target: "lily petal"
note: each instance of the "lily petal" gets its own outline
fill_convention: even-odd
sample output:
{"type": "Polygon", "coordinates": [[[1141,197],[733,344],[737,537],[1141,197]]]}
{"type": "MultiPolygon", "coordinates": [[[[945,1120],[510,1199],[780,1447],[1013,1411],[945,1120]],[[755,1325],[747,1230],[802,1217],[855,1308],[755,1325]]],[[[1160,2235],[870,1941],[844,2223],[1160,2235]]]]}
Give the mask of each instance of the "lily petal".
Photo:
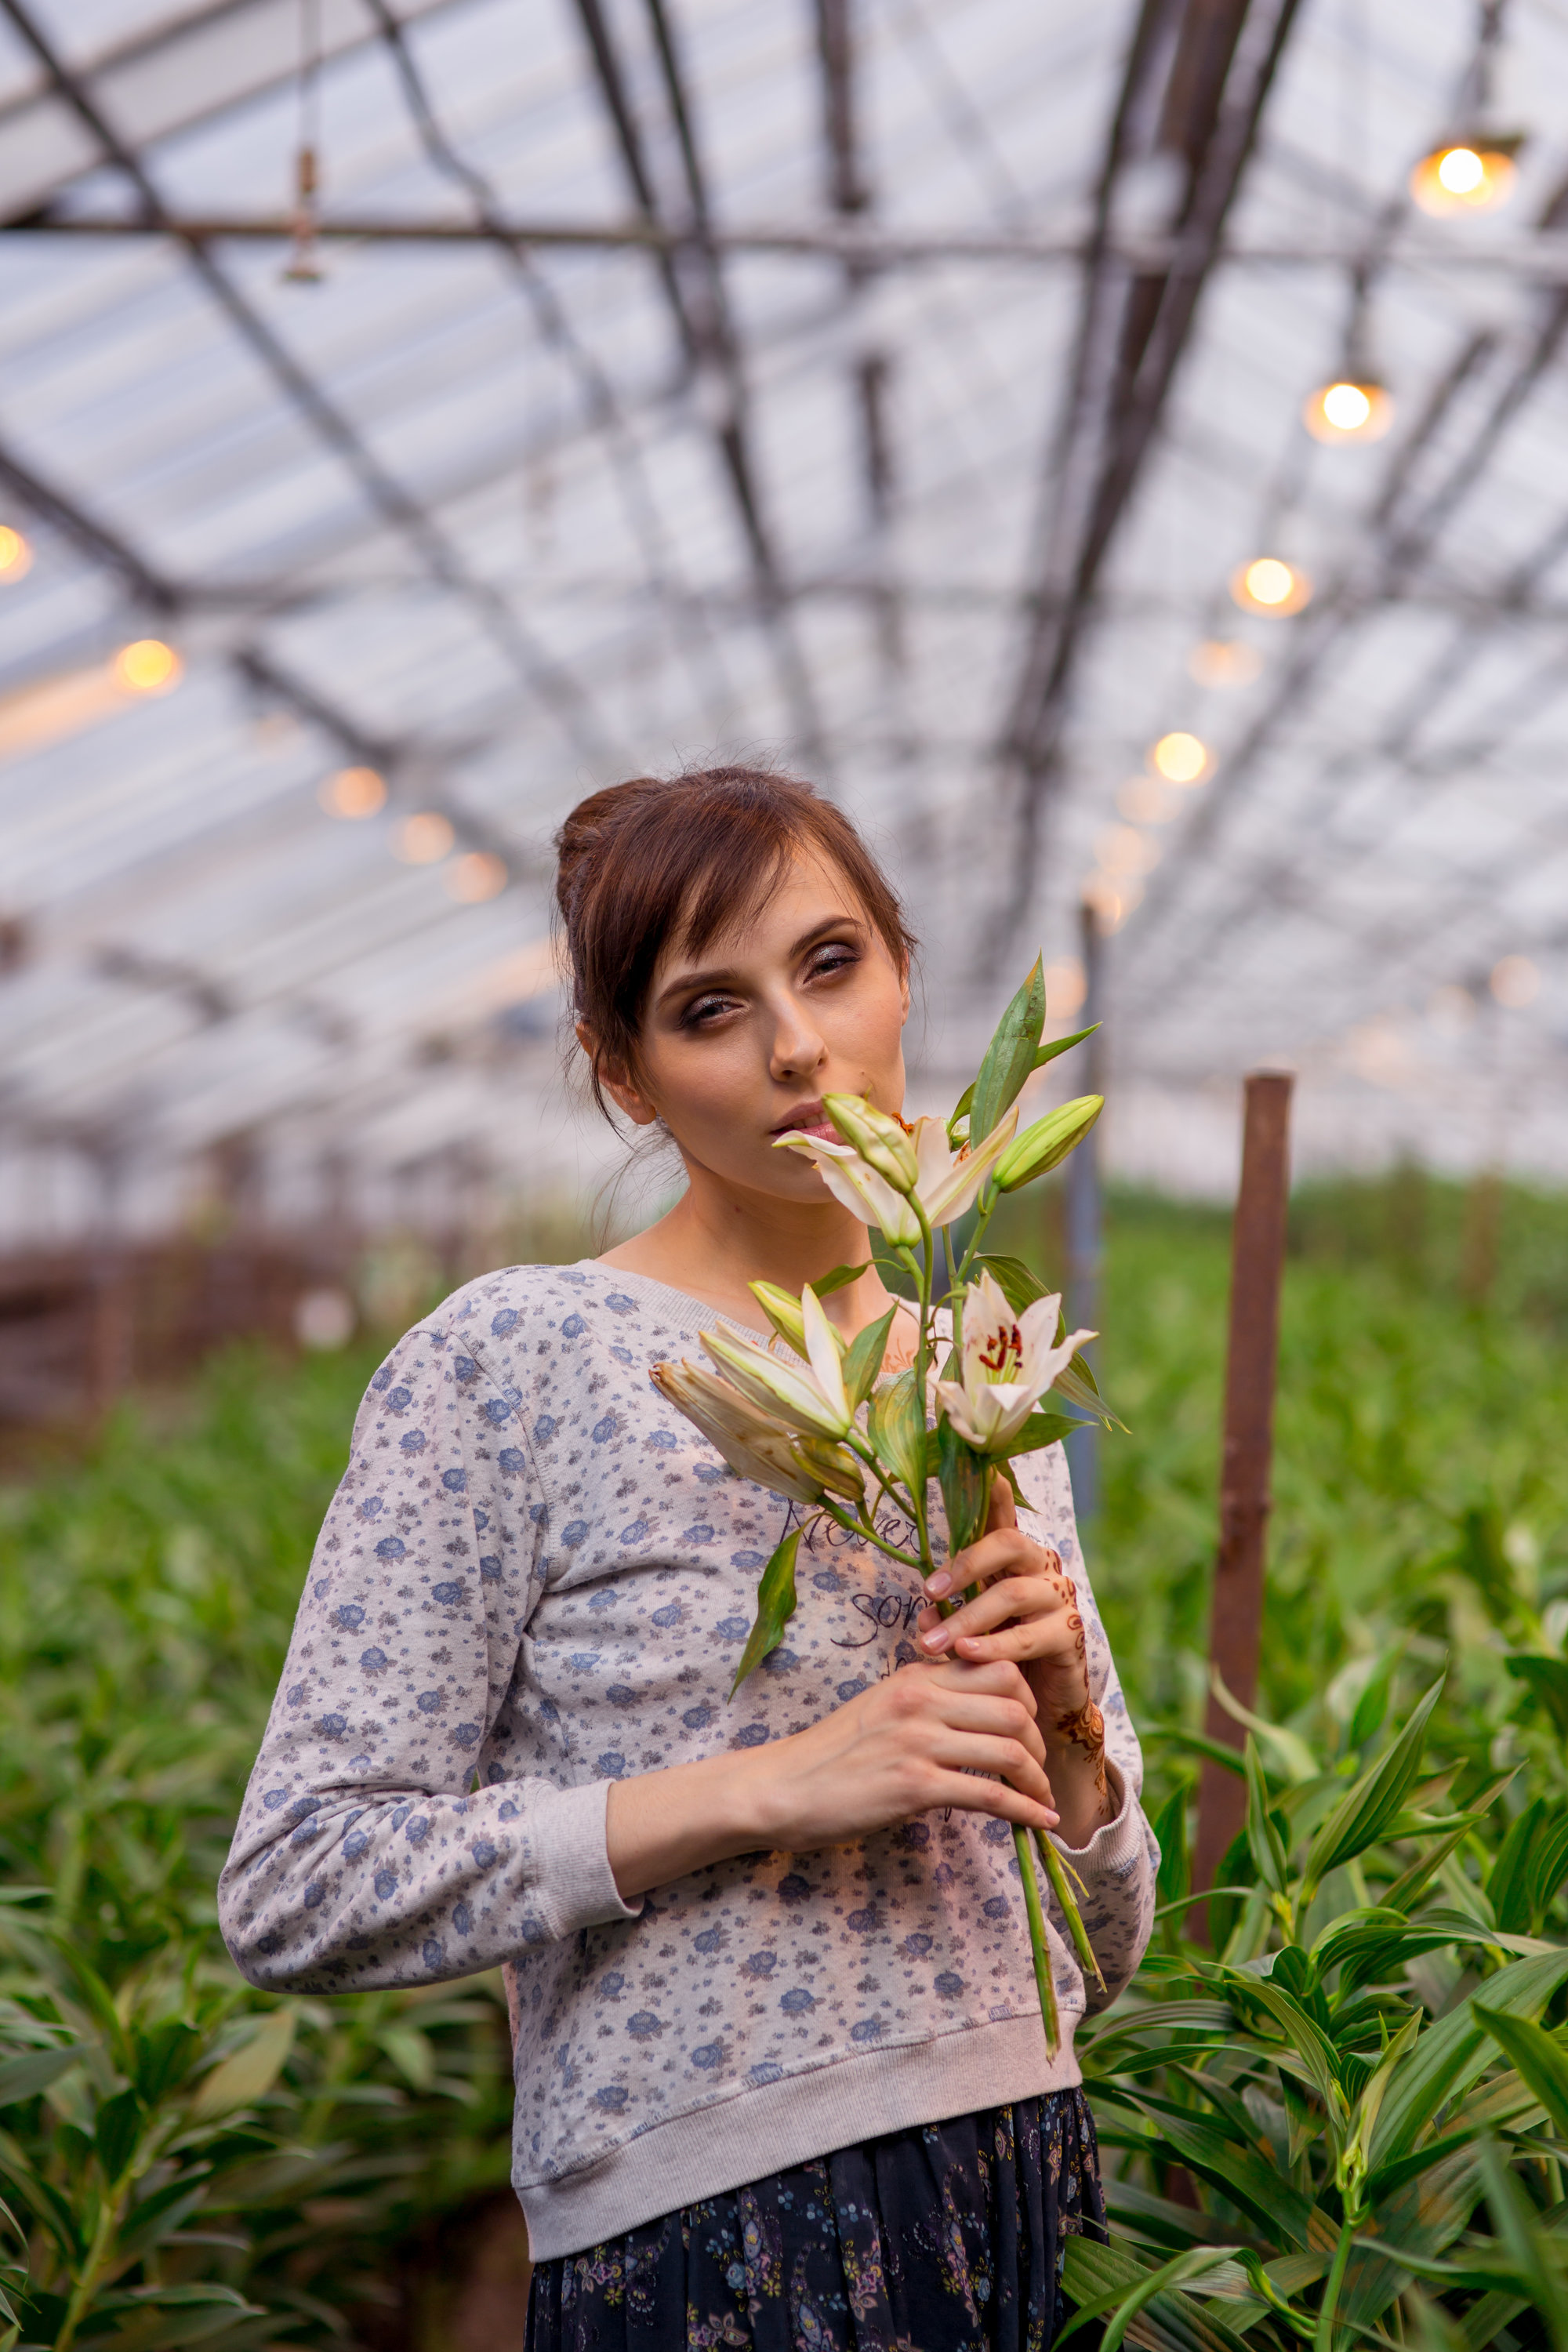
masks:
{"type": "Polygon", "coordinates": [[[808,1284],[804,1290],[800,1299],[806,1354],[818,1385],[829,1405],[840,1418],[839,1434],[849,1425],[853,1416],[843,1380],[841,1346],[816,1293],[808,1284]]]}

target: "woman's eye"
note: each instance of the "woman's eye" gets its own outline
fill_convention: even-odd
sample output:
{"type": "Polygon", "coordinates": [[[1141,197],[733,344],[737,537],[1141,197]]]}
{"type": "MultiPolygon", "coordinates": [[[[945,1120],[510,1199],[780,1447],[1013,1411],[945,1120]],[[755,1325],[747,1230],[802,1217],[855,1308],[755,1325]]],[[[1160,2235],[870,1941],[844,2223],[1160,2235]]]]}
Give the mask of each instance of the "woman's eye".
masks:
{"type": "Polygon", "coordinates": [[[718,996],[698,999],[688,1008],[682,1018],[682,1025],[689,1027],[709,1025],[714,1018],[721,1015],[729,1009],[730,1000],[718,996]]]}
{"type": "Polygon", "coordinates": [[[845,944],[835,944],[821,950],[813,960],[811,969],[812,976],[830,976],[853,965],[858,960],[856,950],[845,944]]]}

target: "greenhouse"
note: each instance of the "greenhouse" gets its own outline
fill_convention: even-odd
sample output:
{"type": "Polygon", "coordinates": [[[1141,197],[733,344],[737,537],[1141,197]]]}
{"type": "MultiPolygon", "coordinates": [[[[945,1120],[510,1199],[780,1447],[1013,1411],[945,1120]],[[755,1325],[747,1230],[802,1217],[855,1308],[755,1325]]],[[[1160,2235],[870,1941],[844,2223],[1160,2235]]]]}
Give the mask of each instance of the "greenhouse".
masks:
{"type": "Polygon", "coordinates": [[[1078,2338],[1167,2352],[1568,2351],[1568,835],[1563,814],[1568,526],[1568,6],[1563,0],[0,0],[0,2352],[337,2346],[371,2352],[1046,2350],[1078,2338]]]}

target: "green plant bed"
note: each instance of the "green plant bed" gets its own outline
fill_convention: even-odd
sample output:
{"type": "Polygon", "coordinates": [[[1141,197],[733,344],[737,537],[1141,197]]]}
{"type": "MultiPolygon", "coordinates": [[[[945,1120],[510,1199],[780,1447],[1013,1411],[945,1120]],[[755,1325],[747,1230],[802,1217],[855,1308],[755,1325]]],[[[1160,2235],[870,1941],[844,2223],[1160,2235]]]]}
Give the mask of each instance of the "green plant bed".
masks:
{"type": "MultiPolygon", "coordinates": [[[[1232,2271],[1160,2282],[1130,2323],[1131,2342],[1281,2345],[1327,2326],[1326,2342],[1568,2343],[1528,2307],[1557,2277],[1560,2116],[1486,2025],[1481,2065],[1418,2126],[1413,2180],[1456,2132],[1466,2149],[1449,2234],[1409,2273],[1376,2313],[1356,2240],[1328,2323],[1323,2295],[1346,2220],[1344,2152],[1386,2032],[1433,2031],[1513,1995],[1500,1973],[1556,1949],[1565,1931],[1553,1861],[1564,1835],[1568,1478],[1561,1444],[1568,1363],[1551,1296],[1568,1205],[1510,1193],[1492,1205],[1493,1304],[1467,1299],[1462,1258],[1430,1205],[1420,1251],[1375,1244],[1392,1229],[1385,1186],[1300,1210],[1288,1276],[1272,1566],[1250,1841],[1231,1857],[1218,1961],[1163,1919],[1152,1961],[1085,2056],[1106,2140],[1124,2300],[1167,2258],[1233,2248],[1232,2271]],[[1302,1873],[1323,1811],[1378,1759],[1447,1666],[1409,1799],[1303,1903],[1302,1873]],[[1398,1904],[1372,1979],[1323,1936],[1452,1840],[1435,1877],[1398,1904]],[[1305,2250],[1240,2192],[1233,2146],[1317,2210],[1305,2250]],[[1339,2053],[1335,2091],[1300,2021],[1251,1992],[1277,1979],[1339,2053]]],[[[376,1349],[284,1366],[241,1349],[212,1364],[174,1423],[122,1412],[82,1461],[0,1490],[0,2189],[16,2226],[0,2214],[0,2347],[405,2344],[437,2352],[441,2322],[381,2310],[408,2248],[456,2244],[507,2177],[510,2094],[503,2005],[493,1979],[420,1994],[278,2000],[241,1985],[216,1937],[213,1885],[277,1676],[309,1556],[376,1349]]],[[[1228,1220],[1212,1212],[1121,1195],[1109,1203],[1102,1381],[1131,1431],[1101,1447],[1105,1505],[1089,1554],[1151,1761],[1150,1793],[1168,1849],[1163,1899],[1179,1904],[1202,1708],[1227,1277],[1228,1220]]],[[[1551,1989],[1525,2019],[1560,2053],[1563,1993],[1551,1989]]],[[[1005,1238],[1048,1273],[1057,1255],[1048,1221],[1005,1238]]],[[[1075,2254],[1074,2292],[1091,2300],[1118,2281],[1075,2254]]],[[[1561,2061],[1527,2045],[1544,2084],[1561,2061]]]]}

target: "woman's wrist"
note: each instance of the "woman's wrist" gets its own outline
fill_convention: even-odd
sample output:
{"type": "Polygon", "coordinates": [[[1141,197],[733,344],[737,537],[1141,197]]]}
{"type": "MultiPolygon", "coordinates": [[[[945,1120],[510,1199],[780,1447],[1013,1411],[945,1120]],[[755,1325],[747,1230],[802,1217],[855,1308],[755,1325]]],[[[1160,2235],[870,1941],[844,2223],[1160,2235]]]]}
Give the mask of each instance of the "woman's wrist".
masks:
{"type": "Polygon", "coordinates": [[[741,1853],[767,1850],[778,1842],[774,1816],[778,1814],[776,1743],[770,1744],[771,1771],[763,1772],[751,1751],[734,1752],[612,1783],[606,1801],[605,1832],[608,1861],[621,1898],[627,1902],[660,1885],[741,1853]]]}

